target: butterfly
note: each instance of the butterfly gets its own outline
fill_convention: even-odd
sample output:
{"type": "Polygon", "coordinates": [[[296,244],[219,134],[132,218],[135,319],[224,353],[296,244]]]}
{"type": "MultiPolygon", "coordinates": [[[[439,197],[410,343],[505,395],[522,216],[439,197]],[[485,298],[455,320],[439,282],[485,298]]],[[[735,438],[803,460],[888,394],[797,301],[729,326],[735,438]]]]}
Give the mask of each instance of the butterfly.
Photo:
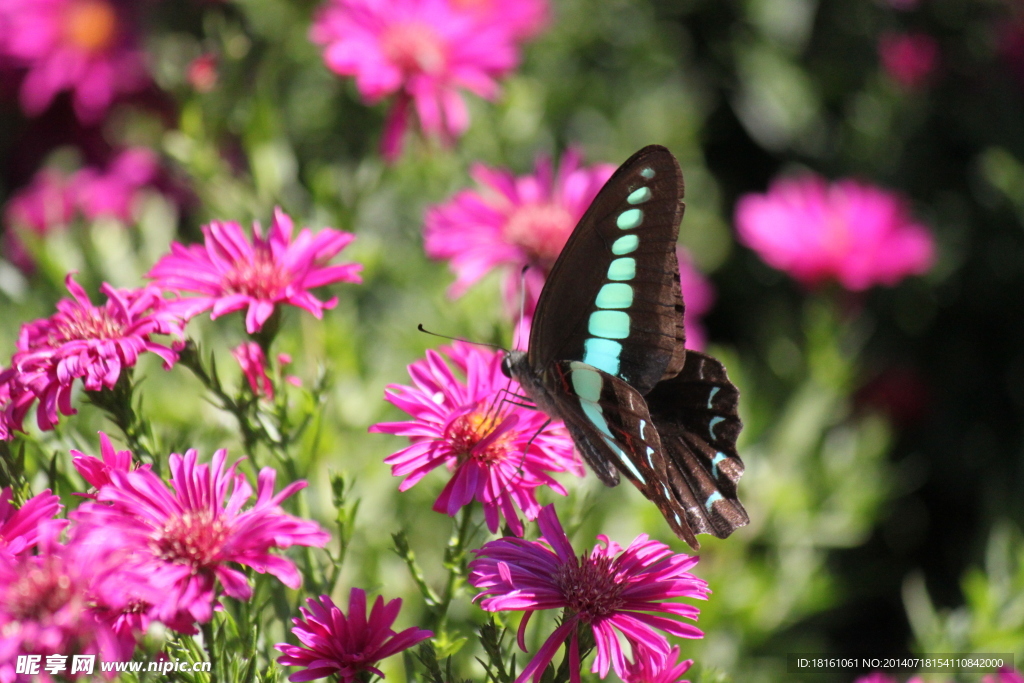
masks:
{"type": "Polygon", "coordinates": [[[678,162],[666,148],[654,145],[639,150],[612,175],[579,221],[546,280],[533,317],[528,351],[508,351],[501,366],[506,375],[517,380],[539,409],[564,422],[578,450],[602,482],[609,486],[618,485],[620,472],[657,506],[673,531],[695,549],[700,548],[695,534],[708,533],[723,539],[749,519],[737,496],[736,485],[745,468],[734,446],[742,425],[737,410],[739,393],[720,362],[709,355],[686,349],[676,246],[683,209],[683,178],[678,162]]]}

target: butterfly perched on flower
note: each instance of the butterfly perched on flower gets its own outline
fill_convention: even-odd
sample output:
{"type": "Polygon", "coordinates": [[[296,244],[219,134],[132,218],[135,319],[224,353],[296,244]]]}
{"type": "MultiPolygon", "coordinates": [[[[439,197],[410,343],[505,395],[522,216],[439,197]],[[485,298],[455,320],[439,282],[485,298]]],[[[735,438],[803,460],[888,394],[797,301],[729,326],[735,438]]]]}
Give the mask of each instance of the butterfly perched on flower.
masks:
{"type": "Polygon", "coordinates": [[[647,146],[632,156],[607,181],[575,228],[544,284],[532,323],[528,351],[510,351],[502,366],[507,375],[516,379],[541,410],[564,421],[580,453],[605,485],[615,486],[623,474],[658,507],[675,534],[697,549],[696,533],[708,533],[723,538],[750,521],[735,491],[744,466],[734,446],[742,425],[737,410],[739,391],[728,379],[724,366],[712,356],[686,349],[676,245],[683,208],[683,177],[676,158],[664,147],[647,146]]]}

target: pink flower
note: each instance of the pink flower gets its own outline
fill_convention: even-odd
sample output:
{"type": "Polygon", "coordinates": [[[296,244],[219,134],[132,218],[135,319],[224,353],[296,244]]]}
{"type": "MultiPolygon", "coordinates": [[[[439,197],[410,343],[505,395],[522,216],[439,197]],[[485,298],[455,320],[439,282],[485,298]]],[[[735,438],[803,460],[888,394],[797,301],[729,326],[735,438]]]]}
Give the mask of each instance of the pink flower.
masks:
{"type": "Polygon", "coordinates": [[[3,237],[3,252],[7,259],[24,271],[30,271],[33,266],[33,259],[23,243],[22,235],[29,234],[38,237],[66,229],[74,217],[74,204],[67,177],[62,173],[52,169],[43,169],[36,174],[28,185],[14,192],[4,208],[3,221],[5,229],[3,237]]]}
{"type": "Polygon", "coordinates": [[[111,217],[126,222],[133,220],[140,189],[153,181],[157,173],[158,163],[156,155],[148,148],[136,147],[121,152],[110,164],[105,172],[91,166],[78,171],[71,180],[71,188],[77,207],[89,221],[102,217],[111,217]]]}
{"type": "Polygon", "coordinates": [[[860,677],[855,680],[855,683],[896,683],[895,677],[889,675],[879,670],[874,670],[865,675],[860,677]]]}
{"type": "MultiPolygon", "coordinates": [[[[147,593],[145,578],[125,563],[125,555],[114,533],[85,542],[74,539],[66,545],[59,544],[53,537],[44,540],[37,554],[14,556],[0,554],[0,681],[28,680],[15,674],[17,655],[42,655],[42,665],[47,655],[97,654],[105,661],[130,659],[135,645],[134,637],[122,638],[100,615],[100,610],[120,609],[127,605],[134,595],[147,593]]],[[[34,680],[51,681],[49,676],[41,672],[34,680]]]]}
{"type": "MultiPolygon", "coordinates": [[[[446,0],[329,0],[318,13],[310,34],[312,41],[325,46],[324,59],[330,69],[340,75],[353,77],[364,100],[373,105],[389,95],[397,95],[387,121],[383,145],[385,155],[393,160],[400,152],[401,139],[407,124],[409,103],[413,104],[422,129],[428,136],[438,138],[459,137],[469,126],[469,115],[459,90],[464,89],[486,99],[494,99],[498,93],[497,79],[512,71],[518,60],[515,39],[526,28],[490,20],[481,21],[473,12],[461,11],[446,0]]],[[[497,0],[497,14],[521,0],[497,0]]]]}
{"type": "Polygon", "coordinates": [[[485,611],[525,611],[519,630],[519,646],[525,651],[525,628],[534,610],[564,609],[561,622],[516,680],[521,683],[532,677],[537,683],[561,644],[570,638],[570,672],[572,683],[579,683],[578,626],[592,628],[597,654],[591,670],[604,678],[611,667],[622,680],[639,671],[648,672],[663,669],[671,652],[667,640],[658,630],[683,638],[702,638],[703,634],[697,627],[677,621],[680,617],[695,620],[700,610],[687,604],[666,601],[679,597],[706,599],[707,583],[687,571],[697,563],[698,557],[672,553],[666,545],[640,534],[625,551],[602,535],[590,555],[577,557],[557,518],[553,505],[544,507],[538,519],[543,538],[542,543],[507,537],[483,545],[470,565],[469,583],[483,591],[476,596],[485,611]],[[627,661],[619,638],[629,644],[633,661],[627,661]]]}
{"type": "Polygon", "coordinates": [[[455,472],[434,505],[434,510],[454,516],[459,509],[475,500],[481,501],[489,530],[496,532],[502,515],[516,533],[523,533],[516,507],[532,519],[540,512],[534,490],[545,484],[564,496],[567,491],[547,473],[568,471],[580,477],[584,472],[573,451],[573,443],[560,422],[547,423],[545,414],[509,403],[520,390],[518,384],[507,379],[501,371],[502,354],[458,342],[441,350],[466,380],[457,379],[442,355],[429,350],[426,358],[407,367],[415,386],[388,385],[386,399],[414,417],[413,421],[375,424],[369,431],[410,437],[411,445],[386,458],[394,476],[406,476],[399,489],[405,492],[440,464],[446,465],[455,472]]]}
{"type": "Polygon", "coordinates": [[[39,543],[41,538],[56,536],[68,522],[54,518],[61,508],[59,497],[51,493],[48,489],[26,501],[20,508],[16,508],[12,502],[13,496],[11,488],[7,487],[0,490],[0,555],[14,556],[22,553],[39,543]]]}
{"type": "Polygon", "coordinates": [[[190,62],[187,71],[187,81],[198,93],[209,93],[217,86],[218,78],[218,59],[216,54],[210,53],[204,53],[190,62]]]}
{"type": "Polygon", "coordinates": [[[274,385],[267,373],[267,358],[258,343],[248,342],[239,345],[232,350],[232,354],[238,362],[247,380],[253,395],[257,397],[265,398],[272,401],[274,397],[274,385]]]}
{"type": "Polygon", "coordinates": [[[150,616],[170,624],[210,621],[216,598],[218,581],[225,594],[239,600],[248,600],[253,592],[244,573],[230,565],[241,564],[260,573],[270,573],[290,588],[298,588],[302,580],[294,564],[286,558],[272,554],[270,550],[295,545],[323,547],[330,538],[316,523],[285,514],[279,503],[307,485],[304,481],[295,482],[274,495],[275,471],[265,467],[259,473],[255,504],[243,511],[254,493],[244,475],[236,472],[238,462],[225,469],[226,452],[223,448],[215,453],[211,464],[198,465],[196,451],[170,455],[171,490],[153,471],[139,469],[129,473],[110,469],[110,483],[97,492],[97,502],[85,502],[73,514],[80,535],[92,538],[114,532],[121,536],[133,559],[160,591],[150,616]]]}
{"type": "Polygon", "coordinates": [[[672,648],[664,664],[658,666],[654,665],[654,661],[648,658],[637,658],[636,662],[627,665],[627,675],[624,679],[625,683],[689,683],[681,679],[693,664],[693,660],[689,659],[679,662],[680,649],[676,646],[672,648]]]}
{"type": "Polygon", "coordinates": [[[886,72],[894,81],[907,90],[915,90],[926,84],[937,67],[939,52],[937,41],[931,36],[925,33],[886,33],[880,37],[878,47],[879,56],[886,72]]]}
{"type": "Polygon", "coordinates": [[[76,114],[82,122],[93,123],[100,119],[118,94],[137,91],[147,83],[144,55],[134,44],[135,38],[123,5],[112,0],[3,0],[0,4],[0,26],[6,25],[7,37],[0,45],[0,55],[13,65],[28,69],[20,91],[22,109],[31,116],[41,114],[61,91],[71,91],[76,114]]]}
{"type": "Polygon", "coordinates": [[[693,264],[689,253],[680,246],[677,250],[681,292],[685,304],[684,317],[684,325],[686,337],[686,347],[698,351],[704,350],[707,342],[707,334],[701,318],[712,308],[715,300],[715,289],[711,283],[693,264]]]}
{"type": "Polygon", "coordinates": [[[305,669],[289,676],[289,681],[306,681],[335,676],[344,683],[351,683],[361,680],[360,674],[368,672],[383,678],[383,674],[376,666],[377,662],[433,636],[431,631],[411,627],[399,633],[394,631],[392,626],[398,615],[402,601],[397,599],[385,603],[379,595],[369,614],[366,613],[366,593],[360,588],[351,588],[348,617],[325,595],[307,600],[309,609],[299,608],[303,618],[294,618],[292,632],[303,644],[299,646],[283,643],[274,646],[284,654],[276,661],[283,666],[299,666],[305,669]]]}
{"type": "Polygon", "coordinates": [[[550,10],[547,0],[451,0],[451,5],[457,9],[475,15],[479,23],[496,23],[502,25],[514,38],[522,40],[532,38],[542,31],[548,23],[550,10]]]}
{"type": "Polygon", "coordinates": [[[281,302],[307,310],[317,318],[322,318],[322,311],[336,306],[336,297],[324,302],[313,296],[308,290],[337,282],[360,283],[361,264],[326,265],[329,261],[352,241],[353,235],[327,227],[314,234],[306,227],[292,240],[293,224],[291,218],[278,208],[275,212],[269,234],[265,239],[258,222],[254,224],[252,243],[248,240],[241,226],[234,222],[214,222],[203,227],[206,244],[186,246],[179,243],[172,244],[171,253],[160,260],[147,275],[160,289],[196,293],[201,296],[187,300],[186,314],[189,318],[210,308],[213,319],[230,312],[246,309],[246,329],[251,334],[257,333],[281,302]]]}
{"type": "MultiPolygon", "coordinates": [[[[184,336],[181,320],[155,287],[132,290],[118,290],[105,283],[100,289],[109,299],[103,307],[92,304],[84,291],[68,274],[65,283],[73,298],[59,301],[54,316],[23,325],[12,362],[16,380],[38,400],[37,421],[41,430],[53,429],[58,420],[58,411],[66,416],[77,413],[71,405],[71,393],[74,380],[81,379],[86,390],[92,391],[113,388],[124,369],[134,366],[140,354],[148,351],[160,356],[168,369],[177,361],[177,353],[170,348],[152,341],[153,334],[184,336]]],[[[17,429],[21,428],[23,410],[11,420],[17,429]]]]}
{"type": "Polygon", "coordinates": [[[908,275],[925,273],[931,266],[934,258],[933,238],[926,227],[913,221],[902,198],[885,190],[849,179],[830,184],[816,176],[775,180],[766,195],[751,194],[742,197],[737,204],[735,216],[740,241],[755,250],[767,263],[810,287],[832,278],[849,290],[860,291],[877,284],[892,286],[908,275]]]}
{"type": "MultiPolygon", "coordinates": [[[[71,448],[70,452],[73,457],[72,464],[78,472],[93,488],[98,490],[111,482],[111,473],[115,471],[125,473],[138,469],[149,470],[152,466],[148,464],[137,465],[133,461],[133,454],[128,450],[115,450],[108,436],[104,432],[99,432],[100,446],[100,458],[85,454],[78,450],[71,448]]],[[[81,494],[86,497],[95,499],[95,494],[81,494]]]]}
{"type": "Polygon", "coordinates": [[[987,675],[982,678],[982,683],[1024,683],[1024,675],[1015,669],[1003,667],[999,669],[997,673],[993,675],[991,674],[987,675]]]}
{"type": "Polygon", "coordinates": [[[504,266],[506,270],[505,292],[508,309],[518,314],[521,270],[523,266],[530,265],[525,275],[527,318],[532,314],[546,277],[576,224],[615,169],[613,165],[601,164],[588,168],[580,166],[580,154],[570,149],[562,158],[559,170],[555,172],[549,159],[542,158],[537,161],[534,174],[517,177],[508,171],[475,165],[471,173],[481,190],[462,190],[449,202],[428,209],[425,222],[425,250],[432,259],[448,259],[457,278],[448,293],[459,297],[474,283],[495,267],[504,266]]]}

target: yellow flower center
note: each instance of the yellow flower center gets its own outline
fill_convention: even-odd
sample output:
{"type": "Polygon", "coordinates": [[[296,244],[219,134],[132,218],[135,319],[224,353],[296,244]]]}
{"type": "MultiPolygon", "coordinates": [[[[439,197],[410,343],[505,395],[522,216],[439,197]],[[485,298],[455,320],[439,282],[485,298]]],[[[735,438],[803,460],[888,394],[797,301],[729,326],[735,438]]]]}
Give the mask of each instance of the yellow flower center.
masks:
{"type": "Polygon", "coordinates": [[[420,73],[435,75],[443,71],[445,66],[447,57],[444,43],[432,26],[419,22],[406,22],[393,25],[382,35],[382,49],[385,56],[395,65],[407,74],[420,73]]]}
{"type": "Polygon", "coordinates": [[[553,265],[571,233],[575,223],[567,208],[553,203],[539,203],[525,205],[515,210],[506,222],[503,233],[506,239],[511,243],[521,247],[547,271],[553,265]]]}

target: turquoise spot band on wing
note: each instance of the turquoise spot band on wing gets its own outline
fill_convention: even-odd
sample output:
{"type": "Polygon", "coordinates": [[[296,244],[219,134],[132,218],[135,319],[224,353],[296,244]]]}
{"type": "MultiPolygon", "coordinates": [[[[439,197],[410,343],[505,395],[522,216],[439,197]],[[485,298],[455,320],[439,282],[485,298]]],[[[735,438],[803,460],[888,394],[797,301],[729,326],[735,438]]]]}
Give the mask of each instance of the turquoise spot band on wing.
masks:
{"type": "Polygon", "coordinates": [[[705,506],[709,514],[712,510],[712,506],[715,501],[723,499],[722,493],[716,491],[709,496],[705,503],[705,506]]]}
{"type": "Polygon", "coordinates": [[[650,168],[645,168],[641,170],[640,175],[644,178],[648,180],[652,179],[655,175],[654,169],[650,168]]]}
{"type": "Polygon", "coordinates": [[[597,404],[600,398],[603,381],[599,374],[588,368],[584,367],[578,363],[570,363],[571,370],[570,374],[573,388],[578,397],[586,401],[597,404]]]}
{"type": "Polygon", "coordinates": [[[612,253],[619,256],[634,252],[638,248],[639,240],[638,236],[635,234],[628,234],[616,239],[612,246],[612,253]]]}
{"type": "Polygon", "coordinates": [[[725,421],[725,418],[718,416],[711,418],[709,425],[709,434],[712,440],[718,439],[717,438],[714,433],[715,427],[720,423],[725,421]]]}
{"type": "Polygon", "coordinates": [[[580,400],[581,409],[593,425],[599,430],[607,445],[623,464],[643,485],[647,482],[636,466],[616,443],[606,420],[599,402],[603,381],[601,375],[590,368],[585,367],[580,363],[570,363],[571,370],[570,374],[573,388],[580,400]]]}
{"type": "Polygon", "coordinates": [[[619,342],[601,338],[590,338],[585,340],[583,362],[604,371],[611,375],[618,376],[622,346],[619,342]]]}
{"type": "Polygon", "coordinates": [[[641,187],[630,194],[627,198],[627,202],[632,205],[637,205],[646,202],[651,198],[652,194],[649,188],[645,187],[641,187]]]}
{"type": "Polygon", "coordinates": [[[598,308],[605,309],[627,309],[633,304],[633,287],[624,283],[606,283],[600,290],[595,300],[595,304],[598,308]]]}
{"type": "Polygon", "coordinates": [[[721,452],[717,452],[712,461],[712,474],[714,478],[718,479],[718,464],[727,458],[725,454],[721,452]]]}
{"type": "Polygon", "coordinates": [[[625,311],[609,310],[598,310],[591,314],[588,324],[588,332],[595,337],[601,337],[607,339],[624,339],[629,336],[630,324],[630,317],[625,311]]]}
{"type": "Polygon", "coordinates": [[[710,392],[707,404],[707,407],[710,411],[712,408],[712,402],[714,397],[720,389],[720,387],[713,387],[710,392]]]}
{"type": "Polygon", "coordinates": [[[626,230],[637,228],[643,222],[643,213],[641,209],[633,208],[635,209],[629,209],[620,214],[616,220],[616,224],[619,229],[626,230]]]}
{"type": "Polygon", "coordinates": [[[615,281],[623,281],[632,280],[636,274],[636,262],[634,258],[630,257],[614,259],[609,266],[607,274],[608,279],[615,281]]]}

